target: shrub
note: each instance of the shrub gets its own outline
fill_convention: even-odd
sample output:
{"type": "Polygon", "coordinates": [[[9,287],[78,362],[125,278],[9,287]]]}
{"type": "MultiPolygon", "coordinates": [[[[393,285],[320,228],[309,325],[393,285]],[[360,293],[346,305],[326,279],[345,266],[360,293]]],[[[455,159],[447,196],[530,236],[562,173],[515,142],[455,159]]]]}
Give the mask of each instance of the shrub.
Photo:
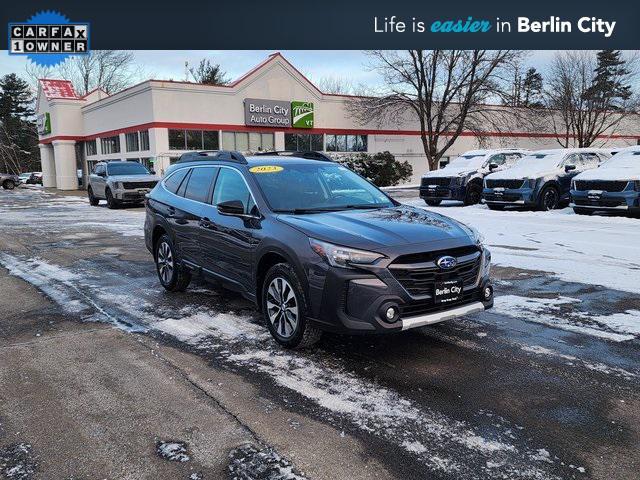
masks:
{"type": "Polygon", "coordinates": [[[360,153],[352,155],[348,155],[337,159],[337,161],[369,180],[379,187],[392,186],[408,180],[412,177],[413,171],[411,164],[407,161],[396,161],[394,155],[387,151],[371,155],[367,153],[360,153]]]}

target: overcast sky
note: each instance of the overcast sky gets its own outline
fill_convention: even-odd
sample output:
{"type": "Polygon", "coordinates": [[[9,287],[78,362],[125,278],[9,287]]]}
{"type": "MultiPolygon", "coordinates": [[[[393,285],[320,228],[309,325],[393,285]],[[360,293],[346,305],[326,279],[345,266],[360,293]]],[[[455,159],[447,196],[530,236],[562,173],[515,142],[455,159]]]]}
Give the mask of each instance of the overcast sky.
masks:
{"type": "MultiPolygon", "coordinates": [[[[134,51],[136,59],[136,68],[140,75],[140,81],[150,78],[181,80],[185,80],[185,62],[192,66],[196,65],[203,58],[207,58],[214,63],[218,63],[231,79],[237,78],[265,59],[272,51],[209,51],[199,50],[197,51],[134,51]]],[[[353,86],[363,84],[374,88],[380,82],[377,74],[367,69],[369,60],[366,54],[360,51],[334,51],[324,50],[312,51],[285,50],[281,52],[293,65],[313,81],[318,82],[324,78],[333,78],[348,79],[353,86]]],[[[5,51],[0,54],[0,75],[15,73],[26,78],[25,67],[28,61],[25,56],[12,56],[5,51]]],[[[554,53],[553,51],[531,51],[525,62],[525,66],[533,66],[544,73],[554,53]]]]}

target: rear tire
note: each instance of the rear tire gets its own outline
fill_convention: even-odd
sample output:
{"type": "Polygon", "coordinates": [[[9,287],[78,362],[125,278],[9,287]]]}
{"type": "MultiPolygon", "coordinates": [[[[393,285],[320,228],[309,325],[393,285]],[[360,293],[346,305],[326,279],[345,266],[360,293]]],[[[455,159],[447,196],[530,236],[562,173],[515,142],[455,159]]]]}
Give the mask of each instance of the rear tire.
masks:
{"type": "Polygon", "coordinates": [[[105,195],[106,197],[107,205],[109,209],[114,209],[118,208],[119,204],[118,201],[114,198],[112,193],[110,189],[106,189],[105,195]]]}
{"type": "Polygon", "coordinates": [[[498,211],[502,211],[506,208],[505,207],[504,205],[497,205],[487,204],[487,207],[491,210],[498,211]]]}
{"type": "Polygon", "coordinates": [[[474,205],[479,203],[482,197],[482,188],[480,184],[472,184],[467,187],[467,190],[465,195],[464,204],[466,206],[474,205]]]}
{"type": "Polygon", "coordinates": [[[4,189],[9,190],[13,190],[15,187],[15,182],[12,180],[5,180],[2,185],[4,189]]]}
{"type": "Polygon", "coordinates": [[[191,280],[191,274],[185,269],[181,265],[172,242],[168,235],[164,234],[158,240],[154,248],[154,257],[159,280],[162,286],[167,290],[173,292],[182,292],[187,288],[191,280]]]}
{"type": "Polygon", "coordinates": [[[91,187],[88,187],[88,190],[87,190],[89,202],[91,206],[98,206],[99,204],[99,199],[96,197],[94,195],[91,187]]]}
{"type": "Polygon", "coordinates": [[[560,194],[558,190],[555,186],[551,185],[546,185],[540,192],[537,202],[537,209],[541,211],[549,211],[558,208],[560,201],[560,194]]]}
{"type": "Polygon", "coordinates": [[[442,200],[439,200],[425,199],[425,203],[430,206],[439,206],[442,202],[442,200]]]}
{"type": "Polygon", "coordinates": [[[584,208],[574,207],[573,209],[574,213],[578,214],[579,215],[591,215],[595,212],[593,210],[584,208]]]}
{"type": "Polygon", "coordinates": [[[309,324],[307,317],[307,307],[304,290],[295,271],[289,264],[279,263],[270,268],[265,277],[262,287],[262,310],[267,327],[277,343],[286,348],[297,349],[307,348],[319,341],[322,335],[321,330],[309,324]]]}

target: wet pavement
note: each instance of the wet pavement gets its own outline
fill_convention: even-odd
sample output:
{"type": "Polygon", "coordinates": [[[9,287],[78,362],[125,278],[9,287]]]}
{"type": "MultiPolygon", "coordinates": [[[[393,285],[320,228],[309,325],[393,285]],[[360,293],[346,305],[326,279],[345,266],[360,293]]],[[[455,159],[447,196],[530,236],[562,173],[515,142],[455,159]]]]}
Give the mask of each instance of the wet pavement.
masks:
{"type": "MultiPolygon", "coordinates": [[[[22,188],[0,194],[0,282],[25,282],[25,297],[18,302],[0,301],[0,338],[38,341],[70,322],[81,330],[112,325],[122,335],[157,345],[178,368],[238,420],[254,440],[253,444],[239,443],[227,452],[229,478],[303,478],[390,478],[515,479],[594,478],[637,479],[640,468],[640,317],[640,296],[630,287],[623,291],[591,276],[577,282],[544,268],[522,268],[527,257],[545,251],[544,239],[536,238],[535,247],[513,241],[508,235],[490,240],[499,262],[493,269],[497,305],[492,311],[401,334],[358,337],[326,335],[314,350],[287,352],[275,346],[254,307],[235,293],[195,281],[184,294],[171,294],[161,290],[143,236],[144,210],[139,208],[114,210],[89,206],[85,198],[22,188]],[[37,302],[30,289],[41,293],[57,308],[56,321],[6,322],[37,302]],[[211,378],[228,376],[233,382],[211,383],[211,378]],[[511,266],[512,251],[520,255],[511,266]]],[[[18,442],[2,432],[3,416],[0,409],[0,475],[10,478],[2,464],[20,461],[33,472],[21,478],[36,478],[47,457],[32,460],[39,450],[38,439],[22,435],[18,442]]],[[[461,213],[470,224],[478,217],[478,228],[515,217],[474,207],[461,213]]],[[[567,241],[548,238],[549,248],[587,251],[567,241]]],[[[403,193],[400,200],[418,205],[411,193],[403,193]]],[[[198,454],[186,448],[182,454],[199,461],[198,454]]],[[[632,233],[633,225],[620,218],[620,223],[632,233]]],[[[208,478],[199,470],[193,470],[194,478],[208,478]]],[[[571,279],[578,279],[581,266],[577,265],[571,279]]],[[[176,438],[154,439],[172,445],[176,438]]],[[[628,234],[627,244],[640,239],[628,234]]],[[[447,215],[454,207],[437,209],[447,215]]],[[[556,217],[560,226],[566,219],[561,215],[556,217]]]]}

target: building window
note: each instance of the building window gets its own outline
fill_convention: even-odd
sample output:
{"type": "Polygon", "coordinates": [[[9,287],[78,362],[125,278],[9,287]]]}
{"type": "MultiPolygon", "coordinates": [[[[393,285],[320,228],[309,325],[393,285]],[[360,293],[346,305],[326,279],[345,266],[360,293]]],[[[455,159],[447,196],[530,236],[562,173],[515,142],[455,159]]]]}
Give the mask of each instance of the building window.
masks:
{"type": "Polygon", "coordinates": [[[323,143],[323,134],[286,134],[285,136],[285,150],[306,151],[320,151],[324,150],[323,143]]]}
{"type": "Polygon", "coordinates": [[[97,144],[95,139],[91,140],[89,140],[85,142],[85,151],[87,156],[96,155],[97,153],[97,144]]]}
{"type": "Polygon", "coordinates": [[[180,130],[168,129],[169,141],[169,150],[215,150],[219,149],[218,132],[216,131],[188,130],[180,130]]]}
{"type": "Polygon", "coordinates": [[[140,150],[145,151],[150,150],[149,135],[149,134],[148,130],[144,130],[139,132],[140,138],[140,150]]]}
{"type": "Polygon", "coordinates": [[[120,153],[120,141],[119,136],[115,136],[111,137],[101,138],[101,154],[120,153]]]}
{"type": "Polygon", "coordinates": [[[367,139],[367,135],[326,135],[326,151],[345,152],[366,152],[368,143],[367,139]]]}
{"type": "Polygon", "coordinates": [[[248,132],[222,132],[222,148],[227,150],[248,151],[270,151],[274,149],[274,137],[272,133],[248,132]]]}
{"type": "Polygon", "coordinates": [[[138,132],[133,132],[131,133],[126,133],[125,137],[126,143],[126,151],[128,152],[139,151],[139,139],[138,132]]]}

